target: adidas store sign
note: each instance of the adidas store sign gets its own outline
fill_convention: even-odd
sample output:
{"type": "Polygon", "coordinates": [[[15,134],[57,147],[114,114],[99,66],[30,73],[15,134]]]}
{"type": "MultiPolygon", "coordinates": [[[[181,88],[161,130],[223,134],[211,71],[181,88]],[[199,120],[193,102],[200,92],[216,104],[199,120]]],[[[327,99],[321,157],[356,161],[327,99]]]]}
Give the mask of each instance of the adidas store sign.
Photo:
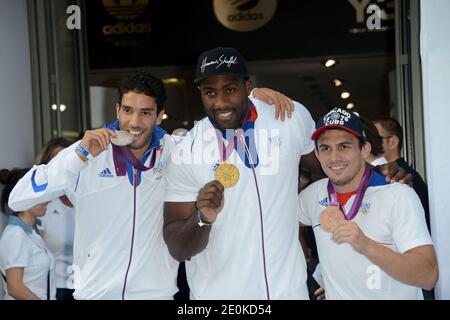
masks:
{"type": "Polygon", "coordinates": [[[273,17],[276,11],[277,4],[277,0],[242,0],[232,1],[214,0],[213,6],[216,17],[222,25],[231,30],[241,32],[246,32],[258,30],[269,22],[273,17]]]}
{"type": "Polygon", "coordinates": [[[143,24],[131,22],[132,23],[124,23],[122,22],[115,25],[105,25],[102,30],[104,35],[112,35],[135,34],[144,34],[151,33],[152,31],[152,25],[149,23],[143,23],[143,24]]]}

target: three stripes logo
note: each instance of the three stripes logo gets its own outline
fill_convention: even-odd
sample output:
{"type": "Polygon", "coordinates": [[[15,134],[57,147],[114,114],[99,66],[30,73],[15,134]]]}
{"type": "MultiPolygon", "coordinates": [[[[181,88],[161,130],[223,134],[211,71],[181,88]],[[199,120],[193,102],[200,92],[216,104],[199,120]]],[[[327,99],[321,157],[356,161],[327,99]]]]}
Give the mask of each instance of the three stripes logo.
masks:
{"type": "Polygon", "coordinates": [[[320,201],[319,202],[320,205],[326,207],[328,207],[328,198],[326,198],[320,201]]]}
{"type": "Polygon", "coordinates": [[[120,20],[132,20],[138,17],[146,11],[150,0],[102,0],[102,3],[108,13],[112,16],[120,20]]]}
{"type": "Polygon", "coordinates": [[[114,177],[114,176],[110,170],[111,169],[107,168],[103,170],[99,173],[99,175],[97,176],[104,178],[110,178],[114,177]]]}
{"type": "MultiPolygon", "coordinates": [[[[152,31],[152,23],[146,22],[141,23],[132,21],[145,13],[149,5],[150,0],[102,0],[102,3],[108,13],[112,16],[120,20],[118,23],[105,25],[102,28],[102,33],[106,36],[120,36],[118,37],[133,35],[141,35],[150,34],[152,31]]],[[[128,42],[125,41],[125,44],[117,41],[116,46],[128,46],[128,42]]]]}

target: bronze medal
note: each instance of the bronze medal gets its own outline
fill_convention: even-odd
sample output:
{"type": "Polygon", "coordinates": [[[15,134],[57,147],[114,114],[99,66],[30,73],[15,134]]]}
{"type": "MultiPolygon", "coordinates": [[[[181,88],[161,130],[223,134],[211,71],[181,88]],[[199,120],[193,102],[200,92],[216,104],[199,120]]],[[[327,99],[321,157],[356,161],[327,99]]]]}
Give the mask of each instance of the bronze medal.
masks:
{"type": "Polygon", "coordinates": [[[324,231],[332,233],[338,225],[340,221],[345,220],[343,213],[340,211],[338,207],[334,206],[329,206],[321,213],[320,218],[320,222],[321,226],[324,231]]]}
{"type": "Polygon", "coordinates": [[[215,179],[219,181],[224,187],[225,188],[230,188],[236,185],[239,179],[239,170],[232,164],[227,163],[223,163],[219,165],[219,166],[216,170],[215,175],[215,179]]]}

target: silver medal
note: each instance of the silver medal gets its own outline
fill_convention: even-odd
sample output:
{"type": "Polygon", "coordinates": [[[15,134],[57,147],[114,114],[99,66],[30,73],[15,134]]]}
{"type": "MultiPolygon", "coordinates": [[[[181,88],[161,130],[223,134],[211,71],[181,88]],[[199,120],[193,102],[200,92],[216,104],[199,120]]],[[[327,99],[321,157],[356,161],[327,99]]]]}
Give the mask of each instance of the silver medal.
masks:
{"type": "Polygon", "coordinates": [[[121,131],[116,131],[117,136],[116,138],[112,137],[110,137],[110,142],[118,146],[124,146],[128,145],[132,143],[134,139],[134,135],[132,134],[128,131],[120,130],[121,131]]]}

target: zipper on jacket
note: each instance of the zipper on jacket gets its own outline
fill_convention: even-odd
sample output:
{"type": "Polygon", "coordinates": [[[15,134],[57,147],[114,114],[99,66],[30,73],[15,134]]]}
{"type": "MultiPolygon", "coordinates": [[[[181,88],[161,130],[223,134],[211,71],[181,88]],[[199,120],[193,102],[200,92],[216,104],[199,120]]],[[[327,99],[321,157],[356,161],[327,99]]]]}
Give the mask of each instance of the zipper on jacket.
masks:
{"type": "Polygon", "coordinates": [[[136,218],[136,204],[137,182],[137,169],[133,167],[133,190],[134,188],[133,197],[133,218],[132,233],[131,244],[129,260],[128,265],[125,276],[122,294],[122,300],[126,299],[125,298],[125,294],[127,283],[128,275],[131,265],[133,253],[134,241],[135,232],[136,218]]]}

